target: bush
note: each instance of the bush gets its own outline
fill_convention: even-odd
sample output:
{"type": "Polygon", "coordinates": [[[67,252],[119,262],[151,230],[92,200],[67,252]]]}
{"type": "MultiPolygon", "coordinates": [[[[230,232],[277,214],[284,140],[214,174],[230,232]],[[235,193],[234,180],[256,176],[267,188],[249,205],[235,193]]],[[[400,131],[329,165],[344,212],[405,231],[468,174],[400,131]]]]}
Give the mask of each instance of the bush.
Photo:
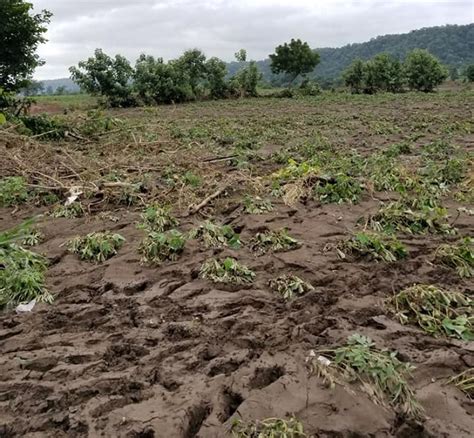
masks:
{"type": "Polygon", "coordinates": [[[83,237],[77,237],[71,240],[68,245],[68,249],[79,256],[82,260],[99,262],[103,262],[116,254],[126,240],[121,235],[109,232],[97,232],[95,233],[90,233],[83,237]]]}
{"type": "Polygon", "coordinates": [[[26,182],[23,177],[15,176],[11,176],[0,179],[0,207],[8,207],[26,202],[28,198],[28,193],[27,189],[26,182]]]}
{"type": "Polygon", "coordinates": [[[405,74],[408,86],[412,90],[427,92],[433,91],[435,87],[439,85],[448,77],[448,73],[437,58],[425,50],[419,49],[414,49],[406,58],[404,65],[405,74]]]}
{"type": "Polygon", "coordinates": [[[163,233],[162,232],[150,231],[140,245],[139,250],[143,257],[142,261],[149,263],[159,264],[167,260],[174,261],[178,259],[179,255],[183,252],[186,242],[185,236],[180,232],[176,230],[170,230],[170,231],[163,233]]]}
{"type": "Polygon", "coordinates": [[[467,66],[464,71],[464,75],[465,79],[469,82],[474,82],[474,64],[471,64],[467,66]]]}

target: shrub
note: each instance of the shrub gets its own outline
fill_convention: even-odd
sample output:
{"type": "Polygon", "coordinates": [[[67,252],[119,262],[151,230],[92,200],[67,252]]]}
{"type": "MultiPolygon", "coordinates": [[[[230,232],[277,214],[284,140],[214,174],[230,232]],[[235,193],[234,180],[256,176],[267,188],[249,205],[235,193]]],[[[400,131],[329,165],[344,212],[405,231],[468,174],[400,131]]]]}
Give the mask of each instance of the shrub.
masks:
{"type": "Polygon", "coordinates": [[[468,340],[474,340],[474,334],[473,330],[474,320],[473,314],[474,308],[474,302],[467,296],[461,293],[457,292],[446,291],[431,285],[423,285],[419,284],[405,289],[398,293],[389,301],[389,305],[394,309],[395,314],[402,324],[412,323],[418,325],[426,332],[432,335],[444,334],[448,336],[468,340]]]}
{"type": "Polygon", "coordinates": [[[286,300],[290,300],[296,295],[303,295],[306,293],[314,290],[314,287],[300,278],[294,275],[282,275],[277,278],[270,280],[269,283],[270,288],[282,296],[286,300]]]}
{"type": "Polygon", "coordinates": [[[439,85],[448,77],[448,73],[437,58],[425,50],[420,49],[416,49],[409,53],[404,63],[404,70],[408,86],[412,90],[427,92],[433,91],[435,87],[439,85]]]}
{"type": "Polygon", "coordinates": [[[75,201],[68,205],[59,205],[54,208],[50,213],[51,217],[56,218],[61,218],[61,217],[70,219],[71,218],[75,218],[83,216],[85,212],[83,207],[81,203],[75,201]]]}
{"type": "Polygon", "coordinates": [[[207,260],[202,266],[200,272],[200,278],[208,279],[216,283],[226,283],[238,285],[246,284],[250,284],[254,281],[255,273],[247,267],[238,263],[235,259],[228,257],[223,260],[211,259],[207,260]]]}
{"type": "Polygon", "coordinates": [[[255,236],[251,241],[251,246],[252,250],[262,253],[265,253],[269,251],[287,251],[299,247],[299,242],[288,234],[288,230],[285,228],[281,228],[283,229],[258,233],[255,236]]]}
{"type": "Polygon", "coordinates": [[[341,203],[345,202],[354,203],[358,202],[362,193],[362,187],[359,181],[352,177],[342,174],[338,174],[333,177],[325,179],[321,178],[314,188],[313,192],[317,199],[318,199],[323,203],[341,203]]]}
{"type": "Polygon", "coordinates": [[[97,263],[103,262],[117,253],[125,241],[125,239],[119,234],[108,232],[94,232],[82,237],[77,237],[69,241],[68,246],[68,250],[78,255],[80,259],[88,261],[99,262],[97,263]]]}
{"type": "Polygon", "coordinates": [[[28,200],[28,194],[26,182],[23,177],[15,176],[11,176],[0,179],[0,207],[10,207],[19,204],[23,203],[28,200]]]}
{"type": "Polygon", "coordinates": [[[456,269],[460,277],[465,277],[467,278],[474,277],[474,238],[466,237],[454,245],[446,244],[441,245],[436,251],[436,258],[440,263],[452,268],[456,269]]]}
{"type": "Polygon", "coordinates": [[[241,244],[239,235],[235,233],[232,227],[228,225],[219,225],[215,224],[210,221],[207,221],[191,232],[190,238],[202,240],[206,248],[220,248],[226,246],[233,248],[238,248],[241,244]]]}
{"type": "Polygon", "coordinates": [[[170,229],[179,225],[179,221],[171,214],[171,209],[168,207],[163,207],[157,204],[150,204],[141,215],[142,222],[139,224],[139,228],[160,233],[170,229]]]}
{"type": "Polygon", "coordinates": [[[408,253],[404,245],[395,238],[387,235],[365,232],[358,233],[348,240],[342,242],[337,246],[337,250],[341,258],[346,258],[346,252],[357,256],[366,258],[377,261],[393,262],[407,257],[408,253]]]}
{"type": "Polygon", "coordinates": [[[172,230],[165,232],[149,231],[147,235],[140,244],[139,253],[143,255],[142,260],[148,263],[160,264],[165,261],[175,261],[183,251],[186,243],[186,238],[182,233],[176,230],[172,230]]]}
{"type": "Polygon", "coordinates": [[[46,115],[41,115],[27,116],[26,115],[18,117],[27,130],[27,134],[51,140],[58,140],[63,139],[66,135],[66,133],[69,129],[65,123],[56,118],[50,117],[46,115]]]}

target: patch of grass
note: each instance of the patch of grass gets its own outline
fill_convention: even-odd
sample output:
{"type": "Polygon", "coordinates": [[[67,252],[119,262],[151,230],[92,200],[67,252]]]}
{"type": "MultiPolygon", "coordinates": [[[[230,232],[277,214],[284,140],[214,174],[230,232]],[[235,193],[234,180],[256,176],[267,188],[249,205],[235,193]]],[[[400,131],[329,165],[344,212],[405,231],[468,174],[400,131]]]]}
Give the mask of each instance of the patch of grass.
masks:
{"type": "Polygon", "coordinates": [[[194,239],[198,239],[202,241],[207,248],[219,248],[224,247],[239,248],[241,244],[239,234],[235,233],[232,227],[228,225],[217,225],[210,221],[205,221],[203,224],[191,232],[190,237],[194,239]]]}
{"type": "Polygon", "coordinates": [[[24,178],[19,176],[12,176],[0,179],[0,207],[9,207],[23,203],[28,200],[28,194],[26,182],[24,178]]]}
{"type": "Polygon", "coordinates": [[[240,420],[235,419],[232,424],[232,436],[235,438],[304,438],[308,436],[304,433],[303,424],[295,418],[291,418],[288,420],[277,418],[271,418],[250,423],[245,423],[240,420]]]}
{"type": "Polygon", "coordinates": [[[271,251],[277,252],[280,251],[286,251],[298,248],[300,246],[299,242],[288,234],[288,230],[285,228],[281,229],[258,233],[255,236],[250,242],[252,250],[257,252],[264,253],[271,251]]]}
{"type": "Polygon", "coordinates": [[[151,204],[153,205],[148,206],[145,210],[141,215],[142,222],[139,224],[139,228],[154,232],[161,233],[175,227],[179,225],[179,221],[171,214],[171,209],[167,207],[163,207],[156,204],[151,204]]]}
{"type": "Polygon", "coordinates": [[[470,237],[467,237],[452,245],[448,244],[444,244],[438,247],[435,254],[436,259],[443,265],[456,269],[460,277],[471,278],[469,277],[474,277],[474,239],[470,237]]]}
{"type": "Polygon", "coordinates": [[[300,278],[294,275],[282,275],[277,278],[270,280],[269,283],[270,288],[280,295],[286,300],[291,300],[294,296],[303,295],[309,292],[314,290],[314,287],[300,278]]]}
{"type": "Polygon", "coordinates": [[[427,205],[412,206],[402,199],[388,204],[384,206],[374,215],[370,219],[370,224],[373,229],[377,231],[383,231],[389,233],[393,233],[398,231],[413,234],[420,234],[428,232],[446,234],[453,234],[455,231],[448,222],[448,214],[445,208],[438,206],[431,207],[427,205]]]}
{"type": "Polygon", "coordinates": [[[457,375],[450,379],[447,383],[449,384],[453,384],[460,390],[473,400],[474,398],[474,368],[470,368],[465,371],[457,375]]]}
{"type": "Polygon", "coordinates": [[[104,261],[115,255],[122,246],[126,239],[119,234],[108,232],[94,232],[82,237],[77,237],[69,241],[68,246],[68,250],[78,255],[80,259],[99,263],[104,261]]]}
{"type": "Polygon", "coordinates": [[[0,307],[14,305],[23,302],[28,302],[34,299],[41,302],[51,303],[53,298],[46,288],[45,283],[45,274],[47,270],[48,262],[43,256],[23,248],[20,243],[27,238],[29,231],[29,223],[27,222],[11,230],[0,233],[0,307]]]}
{"type": "Polygon", "coordinates": [[[243,201],[244,208],[244,212],[248,214],[261,214],[273,211],[273,206],[270,200],[261,198],[257,196],[253,197],[246,195],[243,201]]]}
{"type": "Polygon", "coordinates": [[[360,199],[363,190],[362,186],[358,180],[344,174],[340,174],[328,179],[326,181],[320,180],[314,188],[313,192],[316,198],[320,200],[323,203],[341,203],[345,202],[352,203],[357,203],[360,199]]]}
{"type": "Polygon", "coordinates": [[[360,257],[368,258],[370,260],[389,262],[394,262],[405,258],[408,256],[408,252],[404,245],[399,241],[395,237],[371,232],[361,232],[356,234],[348,240],[341,242],[336,248],[341,258],[346,258],[346,253],[360,257]]]}
{"type": "Polygon", "coordinates": [[[54,208],[53,209],[50,214],[52,218],[69,218],[67,219],[82,217],[85,213],[83,206],[80,202],[74,202],[68,205],[59,205],[54,208]]]}
{"type": "Polygon", "coordinates": [[[422,409],[415,398],[413,390],[408,383],[407,379],[414,367],[408,363],[401,362],[397,357],[396,352],[378,349],[370,338],[359,334],[353,334],[348,339],[346,344],[335,349],[324,350],[319,353],[330,357],[331,361],[326,359],[329,366],[318,360],[313,361],[313,369],[327,381],[331,384],[331,369],[342,375],[345,380],[351,382],[360,382],[362,389],[378,403],[383,404],[387,396],[390,405],[400,409],[406,414],[415,418],[421,417],[422,409]]]}
{"type": "Polygon", "coordinates": [[[165,232],[149,231],[146,237],[144,238],[139,247],[139,253],[142,254],[142,261],[147,263],[160,264],[165,261],[173,261],[177,260],[184,249],[186,242],[186,236],[177,230],[170,230],[165,232]]]}
{"type": "Polygon", "coordinates": [[[210,280],[216,283],[225,283],[238,285],[245,284],[251,284],[255,278],[255,273],[250,269],[244,265],[242,265],[235,259],[228,257],[223,260],[212,259],[207,260],[202,266],[200,272],[200,277],[206,279],[210,280]]]}
{"type": "Polygon", "coordinates": [[[389,304],[394,310],[396,316],[403,325],[409,323],[418,325],[426,332],[432,335],[444,334],[448,336],[466,340],[474,340],[473,323],[474,325],[474,303],[469,297],[459,292],[446,291],[432,285],[425,285],[419,284],[405,289],[400,292],[390,299],[389,304]]]}

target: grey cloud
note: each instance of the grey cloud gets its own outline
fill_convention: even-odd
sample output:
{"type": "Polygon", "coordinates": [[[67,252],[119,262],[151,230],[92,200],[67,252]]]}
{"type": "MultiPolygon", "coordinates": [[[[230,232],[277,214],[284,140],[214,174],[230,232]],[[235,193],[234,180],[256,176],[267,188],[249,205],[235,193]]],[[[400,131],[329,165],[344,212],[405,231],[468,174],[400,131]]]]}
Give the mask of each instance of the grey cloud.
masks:
{"type": "Polygon", "coordinates": [[[428,1],[423,0],[397,1],[360,0],[351,2],[298,0],[287,1],[269,0],[227,0],[136,0],[36,0],[35,9],[47,8],[55,14],[48,33],[49,42],[40,48],[40,54],[46,61],[46,65],[37,70],[37,78],[49,78],[66,76],[68,67],[91,55],[95,48],[100,47],[110,54],[121,53],[133,61],[142,51],[168,59],[176,57],[185,49],[195,47],[203,49],[208,56],[218,56],[225,60],[231,60],[234,52],[243,47],[247,49],[250,56],[256,59],[264,59],[276,45],[293,37],[298,37],[308,41],[312,47],[338,46],[353,42],[361,42],[381,34],[405,32],[416,28],[450,23],[465,24],[473,21],[473,3],[469,1],[428,1]]]}

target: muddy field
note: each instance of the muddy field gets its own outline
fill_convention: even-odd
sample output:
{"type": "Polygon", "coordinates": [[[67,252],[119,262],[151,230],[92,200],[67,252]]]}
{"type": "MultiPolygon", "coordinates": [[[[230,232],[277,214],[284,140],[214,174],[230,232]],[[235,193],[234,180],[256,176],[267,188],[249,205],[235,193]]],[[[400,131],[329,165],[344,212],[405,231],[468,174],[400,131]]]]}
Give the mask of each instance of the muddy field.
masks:
{"type": "MultiPolygon", "coordinates": [[[[291,204],[276,196],[266,177],[284,166],[277,155],[314,146],[356,151],[365,157],[401,141],[409,142],[413,151],[401,160],[416,160],[423,146],[440,138],[471,154],[474,147],[473,91],[456,91],[431,95],[365,96],[336,95],[302,100],[256,99],[110,112],[99,115],[111,119],[110,126],[78,131],[62,140],[30,139],[8,133],[0,134],[0,177],[22,174],[32,186],[51,187],[63,204],[70,186],[83,184],[86,215],[78,218],[38,217],[37,227],[45,237],[33,250],[48,257],[47,285],[55,298],[52,304],[38,303],[31,313],[18,314],[12,309],[0,313],[0,435],[6,437],[228,437],[235,418],[248,422],[270,418],[298,418],[308,437],[470,437],[474,428],[474,403],[448,379],[474,366],[474,343],[445,336],[431,336],[415,325],[402,325],[387,309],[386,302],[393,294],[416,283],[433,284],[472,296],[473,281],[434,261],[437,246],[473,234],[472,204],[455,197],[457,186],[442,196],[457,235],[398,233],[410,254],[405,260],[387,263],[359,258],[341,258],[335,248],[384,203],[399,196],[391,191],[377,191],[367,183],[359,203],[326,204],[306,197],[291,204]],[[424,412],[422,418],[412,420],[388,403],[379,404],[355,382],[330,387],[307,366],[313,351],[338,347],[354,332],[370,337],[378,348],[398,352],[399,359],[416,366],[409,381],[424,412]],[[144,206],[152,201],[171,204],[181,231],[188,231],[210,218],[233,226],[240,234],[242,248],[205,249],[197,240],[189,240],[180,258],[157,266],[141,263],[138,248],[145,232],[137,227],[144,206]],[[119,233],[127,240],[116,256],[100,264],[81,261],[65,247],[69,238],[104,229],[119,233]],[[233,257],[256,272],[255,283],[245,286],[215,284],[198,276],[201,265],[210,257],[233,257]],[[284,228],[301,243],[296,250],[258,254],[247,244],[258,231],[284,228]],[[286,302],[269,287],[269,281],[282,274],[296,275],[314,286],[314,290],[286,302]],[[259,215],[245,213],[241,201],[248,192],[270,198],[275,209],[259,215]],[[131,205],[123,205],[113,186],[103,181],[145,182],[131,205]],[[194,215],[192,208],[220,187],[227,189],[194,215]]],[[[47,213],[52,207],[26,204],[0,209],[0,230],[6,230],[33,216],[47,213]]],[[[92,116],[73,111],[64,118],[83,127],[92,116]]]]}

